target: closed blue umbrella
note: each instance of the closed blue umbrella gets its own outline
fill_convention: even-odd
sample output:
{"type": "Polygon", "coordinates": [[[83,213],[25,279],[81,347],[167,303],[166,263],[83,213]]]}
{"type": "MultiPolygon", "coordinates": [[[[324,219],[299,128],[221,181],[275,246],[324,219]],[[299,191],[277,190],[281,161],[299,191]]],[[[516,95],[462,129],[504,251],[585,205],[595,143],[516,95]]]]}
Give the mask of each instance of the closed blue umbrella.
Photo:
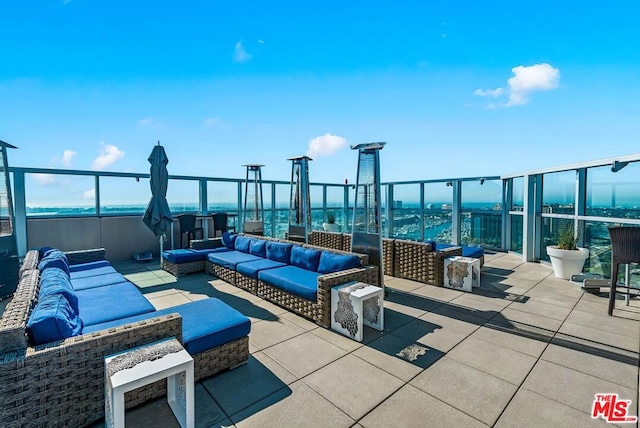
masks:
{"type": "Polygon", "coordinates": [[[163,147],[159,143],[153,149],[148,159],[150,163],[150,186],[152,195],[143,217],[143,221],[156,236],[160,237],[160,249],[162,252],[162,242],[165,234],[170,228],[173,221],[172,215],[166,199],[168,183],[168,173],[167,169],[168,159],[163,147]]]}

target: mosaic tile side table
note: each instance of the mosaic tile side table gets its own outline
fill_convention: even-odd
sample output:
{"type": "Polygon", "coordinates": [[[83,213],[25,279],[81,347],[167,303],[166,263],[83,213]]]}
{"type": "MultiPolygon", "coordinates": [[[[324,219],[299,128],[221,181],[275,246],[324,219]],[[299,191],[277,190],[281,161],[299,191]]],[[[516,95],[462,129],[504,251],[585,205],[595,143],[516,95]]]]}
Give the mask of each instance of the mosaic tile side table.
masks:
{"type": "Polygon", "coordinates": [[[471,292],[474,287],[480,287],[480,259],[460,256],[452,256],[454,257],[449,257],[444,260],[444,287],[454,289],[471,292]]]}
{"type": "Polygon", "coordinates": [[[363,338],[363,324],[381,331],[384,329],[384,291],[382,288],[360,282],[352,282],[338,286],[333,287],[331,291],[331,329],[361,342],[363,338]]]}
{"type": "Polygon", "coordinates": [[[172,338],[136,348],[117,354],[105,357],[105,427],[125,427],[125,407],[124,396],[126,392],[162,379],[167,379],[167,401],[182,428],[190,428],[195,426],[194,395],[194,363],[192,358],[176,339],[172,338]]]}

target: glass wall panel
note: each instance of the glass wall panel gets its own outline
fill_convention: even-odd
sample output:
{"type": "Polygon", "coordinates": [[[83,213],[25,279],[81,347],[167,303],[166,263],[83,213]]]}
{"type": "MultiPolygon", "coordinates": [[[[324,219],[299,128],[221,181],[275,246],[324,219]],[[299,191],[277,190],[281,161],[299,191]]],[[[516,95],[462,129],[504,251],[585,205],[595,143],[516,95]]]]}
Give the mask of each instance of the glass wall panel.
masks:
{"type": "MultiPolygon", "coordinates": [[[[311,215],[311,230],[322,230],[322,225],[325,220],[325,215],[323,209],[323,191],[324,186],[320,185],[310,185],[311,215]]],[[[336,223],[338,217],[340,214],[339,210],[333,209],[327,209],[327,215],[330,211],[336,218],[336,223]]]]}
{"type": "Polygon", "coordinates": [[[95,204],[95,178],[90,176],[52,174],[45,173],[41,174],[29,174],[25,175],[25,194],[27,205],[26,210],[27,216],[82,215],[96,215],[95,204]]]}
{"type": "Polygon", "coordinates": [[[546,213],[575,214],[576,171],[564,171],[558,172],[543,174],[542,178],[543,184],[543,189],[542,193],[543,201],[542,213],[546,213]]]}
{"type": "Polygon", "coordinates": [[[188,180],[170,179],[168,184],[167,195],[167,202],[173,215],[184,212],[195,213],[199,212],[199,181],[195,180],[188,180]]]}
{"type": "Polygon", "coordinates": [[[420,184],[403,184],[393,186],[394,195],[394,199],[391,204],[393,216],[393,237],[408,240],[419,240],[421,237],[420,231],[421,223],[420,218],[421,214],[420,205],[420,184]]]}
{"type": "MultiPolygon", "coordinates": [[[[345,217],[343,206],[344,202],[344,188],[340,186],[327,186],[326,190],[327,200],[327,213],[332,211],[336,219],[336,224],[340,226],[340,230],[344,233],[347,230],[346,225],[349,223],[345,217]]],[[[316,226],[316,222],[314,220],[314,229],[321,229],[323,225],[316,226]]]]}
{"type": "Polygon", "coordinates": [[[275,237],[284,238],[288,230],[289,201],[290,197],[290,184],[275,184],[275,198],[276,204],[273,211],[273,217],[270,221],[269,228],[265,223],[265,235],[268,228],[271,232],[271,223],[275,224],[275,237]]]}
{"type": "Polygon", "coordinates": [[[209,181],[207,183],[207,199],[208,205],[207,210],[212,213],[220,211],[237,214],[238,206],[238,184],[233,182],[209,181]]]}
{"type": "Polygon", "coordinates": [[[523,215],[510,215],[511,223],[511,251],[517,253],[522,254],[523,248],[523,215]]]}
{"type": "Polygon", "coordinates": [[[512,202],[511,211],[523,211],[524,205],[524,177],[517,177],[512,179],[513,192],[512,193],[512,202]]]}
{"type": "Polygon", "coordinates": [[[136,181],[136,178],[106,177],[100,177],[100,210],[101,214],[143,214],[151,198],[150,179],[146,178],[141,178],[136,181]]]}
{"type": "Polygon", "coordinates": [[[451,243],[452,237],[452,215],[453,195],[452,186],[448,186],[443,182],[438,183],[426,183],[424,186],[424,199],[425,203],[424,220],[425,225],[424,234],[425,241],[433,240],[444,243],[451,243]]]}
{"type": "Polygon", "coordinates": [[[638,197],[640,193],[640,163],[632,163],[614,174],[610,166],[606,166],[587,169],[587,189],[586,214],[591,216],[625,218],[631,218],[636,219],[640,218],[640,201],[638,197]]]}
{"type": "Polygon", "coordinates": [[[461,243],[466,244],[479,245],[484,247],[501,248],[502,230],[502,180],[485,180],[482,185],[480,181],[468,181],[462,182],[462,210],[461,243]]]}
{"type": "Polygon", "coordinates": [[[549,245],[555,245],[557,244],[560,231],[569,226],[573,227],[574,223],[574,219],[567,219],[543,217],[541,223],[541,260],[550,261],[546,248],[549,245]]]}

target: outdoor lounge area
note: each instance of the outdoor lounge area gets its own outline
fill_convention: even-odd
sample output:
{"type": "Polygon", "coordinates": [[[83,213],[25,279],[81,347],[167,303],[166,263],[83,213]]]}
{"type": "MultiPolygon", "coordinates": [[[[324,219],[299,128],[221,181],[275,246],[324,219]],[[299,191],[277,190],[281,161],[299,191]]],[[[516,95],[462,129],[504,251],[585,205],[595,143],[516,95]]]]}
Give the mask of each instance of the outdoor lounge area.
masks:
{"type": "MultiPolygon", "coordinates": [[[[607,317],[608,289],[599,294],[586,293],[573,283],[555,278],[549,266],[523,262],[519,256],[504,253],[486,254],[481,287],[467,293],[398,278],[386,277],[385,324],[383,333],[367,328],[361,344],[204,272],[177,278],[160,268],[159,263],[117,262],[113,267],[136,285],[157,311],[213,296],[251,319],[248,363],[200,380],[195,385],[195,426],[317,427],[448,426],[549,426],[578,427],[607,425],[604,421],[590,418],[595,394],[616,392],[621,399],[633,400],[629,415],[637,415],[640,326],[640,301],[632,297],[628,307],[619,299],[613,317],[607,317]]],[[[128,427],[179,426],[164,398],[158,398],[126,412],[128,427]]]]}

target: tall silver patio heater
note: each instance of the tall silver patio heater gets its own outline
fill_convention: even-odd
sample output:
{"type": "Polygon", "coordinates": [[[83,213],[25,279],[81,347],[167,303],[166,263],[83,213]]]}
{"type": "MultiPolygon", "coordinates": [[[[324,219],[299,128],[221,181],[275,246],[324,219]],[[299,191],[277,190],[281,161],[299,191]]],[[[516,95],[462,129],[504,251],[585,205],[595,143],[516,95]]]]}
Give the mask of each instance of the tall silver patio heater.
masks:
{"type": "Polygon", "coordinates": [[[248,233],[262,235],[264,234],[263,201],[261,168],[265,165],[253,164],[242,165],[246,168],[246,174],[244,198],[244,207],[243,211],[244,215],[243,228],[243,232],[248,233]]]}
{"type": "Polygon", "coordinates": [[[311,214],[309,182],[308,162],[312,160],[310,157],[305,156],[289,158],[288,160],[292,161],[292,167],[289,216],[288,239],[308,243],[309,234],[311,233],[311,214]]]}
{"type": "Polygon", "coordinates": [[[356,183],[356,191],[352,227],[352,241],[351,252],[369,254],[369,263],[379,267],[379,286],[384,288],[384,276],[382,262],[382,250],[381,197],[380,165],[379,152],[385,145],[384,141],[364,144],[351,145],[351,149],[359,151],[358,169],[356,183]]]}
{"type": "Polygon", "coordinates": [[[15,231],[15,220],[7,156],[7,148],[17,148],[12,145],[0,140],[0,300],[14,293],[16,290],[18,282],[19,260],[17,252],[17,239],[15,231]]]}

